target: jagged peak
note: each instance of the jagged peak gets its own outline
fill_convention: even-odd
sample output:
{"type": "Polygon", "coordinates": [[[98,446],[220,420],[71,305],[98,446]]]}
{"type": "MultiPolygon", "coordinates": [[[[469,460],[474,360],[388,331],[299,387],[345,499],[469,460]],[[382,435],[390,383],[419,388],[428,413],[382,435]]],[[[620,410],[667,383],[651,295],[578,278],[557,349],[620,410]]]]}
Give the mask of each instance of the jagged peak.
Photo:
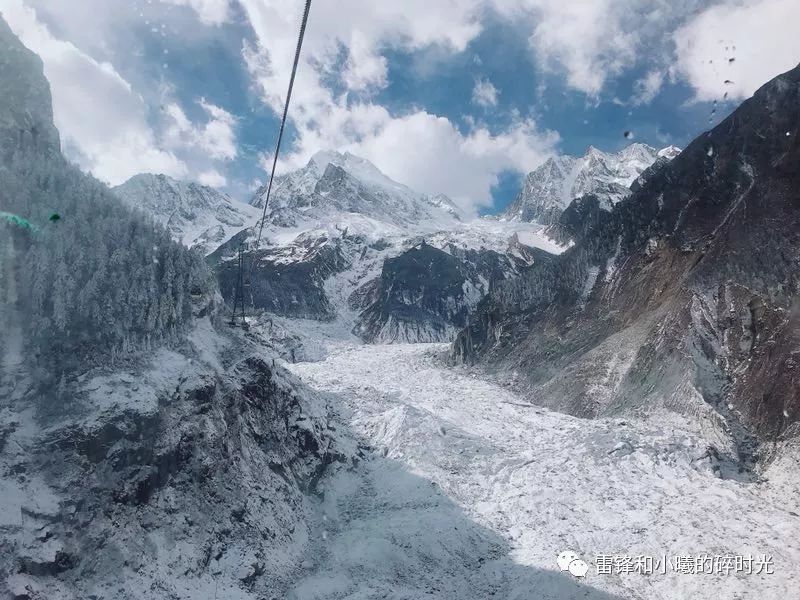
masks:
{"type": "MultiPolygon", "coordinates": [[[[595,193],[600,197],[602,207],[608,209],[627,195],[630,186],[658,157],[657,149],[637,141],[616,152],[606,152],[590,144],[583,156],[559,155],[551,156],[527,176],[523,188],[505,213],[508,218],[525,221],[536,220],[546,223],[553,222],[564,208],[575,198],[587,193],[595,193]]],[[[667,158],[671,159],[676,154],[667,152],[667,158]]]]}
{"type": "Polygon", "coordinates": [[[584,157],[591,157],[595,156],[600,157],[605,157],[606,153],[600,150],[596,147],[592,145],[589,145],[584,153],[584,157]]]}
{"type": "Polygon", "coordinates": [[[646,155],[654,155],[658,153],[657,149],[647,144],[636,142],[627,146],[617,153],[617,155],[626,157],[645,154],[646,155]]]}

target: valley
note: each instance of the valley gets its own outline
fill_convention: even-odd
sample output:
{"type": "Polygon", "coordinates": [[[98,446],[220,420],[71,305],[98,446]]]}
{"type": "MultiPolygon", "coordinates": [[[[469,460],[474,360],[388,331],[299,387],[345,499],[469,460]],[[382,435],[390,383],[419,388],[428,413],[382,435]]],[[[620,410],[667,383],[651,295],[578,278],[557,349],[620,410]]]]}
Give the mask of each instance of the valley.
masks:
{"type": "Polygon", "coordinates": [[[517,395],[472,369],[447,367],[445,344],[362,345],[346,340],[330,341],[324,359],[287,366],[314,390],[330,396],[338,416],[369,449],[368,457],[353,469],[343,469],[323,479],[309,572],[294,587],[290,598],[419,598],[427,594],[442,598],[519,598],[663,599],[681,597],[746,597],[755,593],[769,598],[788,595],[797,583],[793,567],[800,559],[800,545],[795,536],[800,518],[792,508],[800,502],[793,457],[776,461],[752,483],[718,478],[707,444],[684,419],[603,418],[588,421],[529,405],[517,395]],[[769,554],[775,560],[775,574],[689,574],[673,572],[597,574],[598,555],[693,557],[702,553],[713,555],[769,554]],[[573,550],[591,566],[584,581],[557,571],[555,558],[562,550],[573,550]]]}
{"type": "MultiPolygon", "coordinates": [[[[800,583],[800,174],[800,66],[773,79],[684,149],[631,143],[617,150],[541,156],[504,210],[490,216],[444,194],[416,191],[354,153],[322,148],[278,176],[268,204],[264,185],[253,185],[246,203],[208,185],[156,173],[140,173],[110,188],[64,155],[43,61],[0,19],[0,540],[0,594],[13,600],[223,600],[487,600],[671,600],[679,598],[790,598],[800,583]],[[244,313],[231,318],[235,298],[244,298],[244,313]]],[[[192,133],[188,119],[181,134],[202,142],[209,131],[192,133]]]]}

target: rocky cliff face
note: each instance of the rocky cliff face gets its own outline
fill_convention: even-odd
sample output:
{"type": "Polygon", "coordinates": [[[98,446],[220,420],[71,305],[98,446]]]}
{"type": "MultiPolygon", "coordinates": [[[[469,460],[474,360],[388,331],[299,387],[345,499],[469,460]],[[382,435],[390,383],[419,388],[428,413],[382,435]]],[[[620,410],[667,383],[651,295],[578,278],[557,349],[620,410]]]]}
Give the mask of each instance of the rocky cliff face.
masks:
{"type": "MultiPolygon", "coordinates": [[[[367,161],[347,153],[318,152],[305,167],[276,179],[259,248],[254,248],[259,230],[254,227],[239,233],[207,257],[217,273],[223,297],[230,302],[234,298],[238,271],[238,251],[241,246],[249,280],[245,294],[247,308],[283,316],[327,320],[342,317],[366,339],[410,341],[451,340],[455,331],[465,323],[464,316],[488,290],[499,270],[506,278],[520,265],[530,265],[537,244],[557,253],[563,249],[541,233],[541,225],[503,222],[495,219],[462,220],[456,205],[444,195],[426,196],[392,180],[367,161]],[[381,279],[382,261],[399,257],[424,240],[450,256],[434,263],[449,273],[443,262],[456,264],[466,288],[449,299],[433,299],[432,294],[440,291],[426,284],[437,276],[419,264],[412,277],[408,268],[398,280],[391,264],[381,279]],[[396,303],[387,299],[393,294],[404,299],[396,303]],[[407,309],[401,318],[398,311],[402,304],[407,309]],[[517,243],[509,245],[509,239],[516,234],[517,243]],[[429,309],[441,301],[441,309],[429,309]],[[529,245],[518,242],[520,234],[529,245]],[[413,324],[415,316],[422,320],[413,324]]],[[[265,189],[257,191],[252,204],[263,207],[265,189]]]]}
{"type": "MultiPolygon", "coordinates": [[[[360,238],[342,236],[332,239],[317,233],[300,235],[289,244],[264,248],[247,252],[244,257],[245,303],[248,310],[254,308],[289,317],[328,320],[334,318],[336,313],[325,290],[325,280],[347,267],[351,248],[361,242],[360,238]]],[[[216,270],[220,289],[226,301],[232,303],[235,296],[239,272],[239,265],[236,255],[238,245],[246,240],[244,232],[222,246],[208,258],[216,270]]]]}
{"type": "MultiPolygon", "coordinates": [[[[359,268],[357,263],[366,262],[362,270],[369,271],[371,263],[383,249],[393,247],[398,240],[421,232],[430,232],[460,224],[459,211],[447,197],[442,195],[431,197],[416,192],[390,179],[369,162],[348,153],[319,152],[301,169],[276,178],[259,248],[254,248],[261,222],[237,234],[208,257],[216,270],[223,295],[230,302],[234,296],[238,271],[238,249],[244,247],[249,284],[245,294],[247,306],[283,316],[328,320],[337,316],[337,309],[325,289],[326,281],[348,268],[359,268]]],[[[266,191],[263,187],[257,191],[252,201],[253,206],[263,210],[266,191]]]]}
{"type": "Polygon", "coordinates": [[[520,269],[527,267],[528,263],[511,255],[501,254],[491,250],[469,250],[450,245],[443,250],[423,242],[396,257],[388,259],[384,262],[380,278],[366,284],[365,289],[356,290],[351,299],[351,307],[362,309],[353,332],[367,342],[436,342],[452,340],[458,330],[466,324],[469,315],[480,300],[496,282],[517,275],[520,269]]]}
{"type": "Polygon", "coordinates": [[[595,195],[600,201],[602,207],[607,210],[630,194],[630,186],[642,173],[656,162],[668,162],[680,152],[674,145],[659,151],[644,144],[632,144],[618,153],[605,153],[591,146],[583,157],[559,156],[551,158],[527,176],[520,192],[504,213],[504,218],[516,221],[535,221],[548,225],[557,223],[559,217],[573,199],[588,194],[595,195]]]}
{"type": "Polygon", "coordinates": [[[130,599],[151,595],[158,597],[214,597],[256,598],[289,587],[293,573],[303,561],[309,539],[310,499],[327,464],[347,460],[334,446],[325,403],[305,390],[299,382],[267,359],[242,353],[241,341],[217,335],[209,325],[201,322],[185,352],[159,351],[143,370],[90,372],[71,385],[63,411],[43,424],[23,397],[4,404],[0,472],[0,494],[5,502],[0,522],[0,588],[17,599],[110,597],[130,599]]]}
{"type": "Polygon", "coordinates": [[[653,173],[606,217],[599,214],[597,199],[574,203],[564,216],[579,242],[553,262],[536,267],[525,277],[498,285],[453,345],[456,359],[481,362],[499,370],[528,393],[533,401],[578,415],[589,416],[630,411],[645,413],[677,411],[695,415],[699,425],[732,437],[737,445],[729,450],[745,459],[752,455],[752,433],[763,439],[775,439],[800,418],[800,382],[796,364],[800,356],[798,317],[800,214],[800,148],[797,125],[800,120],[800,69],[795,69],[764,86],[719,126],[700,137],[670,163],[653,173]]]}
{"type": "Polygon", "coordinates": [[[0,19],[0,40],[3,44],[3,51],[0,55],[0,150],[4,164],[8,162],[12,153],[22,151],[34,151],[51,155],[60,154],[59,134],[54,125],[49,84],[44,77],[41,59],[19,43],[4,20],[0,19]]]}

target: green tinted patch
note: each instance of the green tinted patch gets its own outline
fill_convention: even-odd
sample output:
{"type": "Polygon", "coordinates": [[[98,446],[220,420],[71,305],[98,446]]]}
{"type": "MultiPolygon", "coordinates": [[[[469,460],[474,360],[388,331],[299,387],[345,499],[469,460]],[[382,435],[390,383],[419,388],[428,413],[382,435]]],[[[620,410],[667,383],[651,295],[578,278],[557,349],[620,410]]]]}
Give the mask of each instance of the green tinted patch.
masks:
{"type": "Polygon", "coordinates": [[[4,222],[14,226],[33,231],[36,231],[38,228],[33,224],[26,219],[14,214],[0,211],[0,222],[4,222]]]}

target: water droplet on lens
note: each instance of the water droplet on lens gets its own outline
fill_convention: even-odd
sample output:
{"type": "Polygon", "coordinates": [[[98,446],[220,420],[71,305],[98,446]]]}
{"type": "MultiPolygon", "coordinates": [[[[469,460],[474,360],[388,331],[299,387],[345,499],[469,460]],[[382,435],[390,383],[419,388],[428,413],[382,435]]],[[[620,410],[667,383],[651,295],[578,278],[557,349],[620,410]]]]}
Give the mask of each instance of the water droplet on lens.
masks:
{"type": "Polygon", "coordinates": [[[625,131],[624,133],[624,137],[627,139],[633,139],[634,137],[634,133],[631,131],[625,131]]]}
{"type": "Polygon", "coordinates": [[[709,157],[713,156],[714,152],[713,146],[709,146],[706,153],[709,157]]]}

